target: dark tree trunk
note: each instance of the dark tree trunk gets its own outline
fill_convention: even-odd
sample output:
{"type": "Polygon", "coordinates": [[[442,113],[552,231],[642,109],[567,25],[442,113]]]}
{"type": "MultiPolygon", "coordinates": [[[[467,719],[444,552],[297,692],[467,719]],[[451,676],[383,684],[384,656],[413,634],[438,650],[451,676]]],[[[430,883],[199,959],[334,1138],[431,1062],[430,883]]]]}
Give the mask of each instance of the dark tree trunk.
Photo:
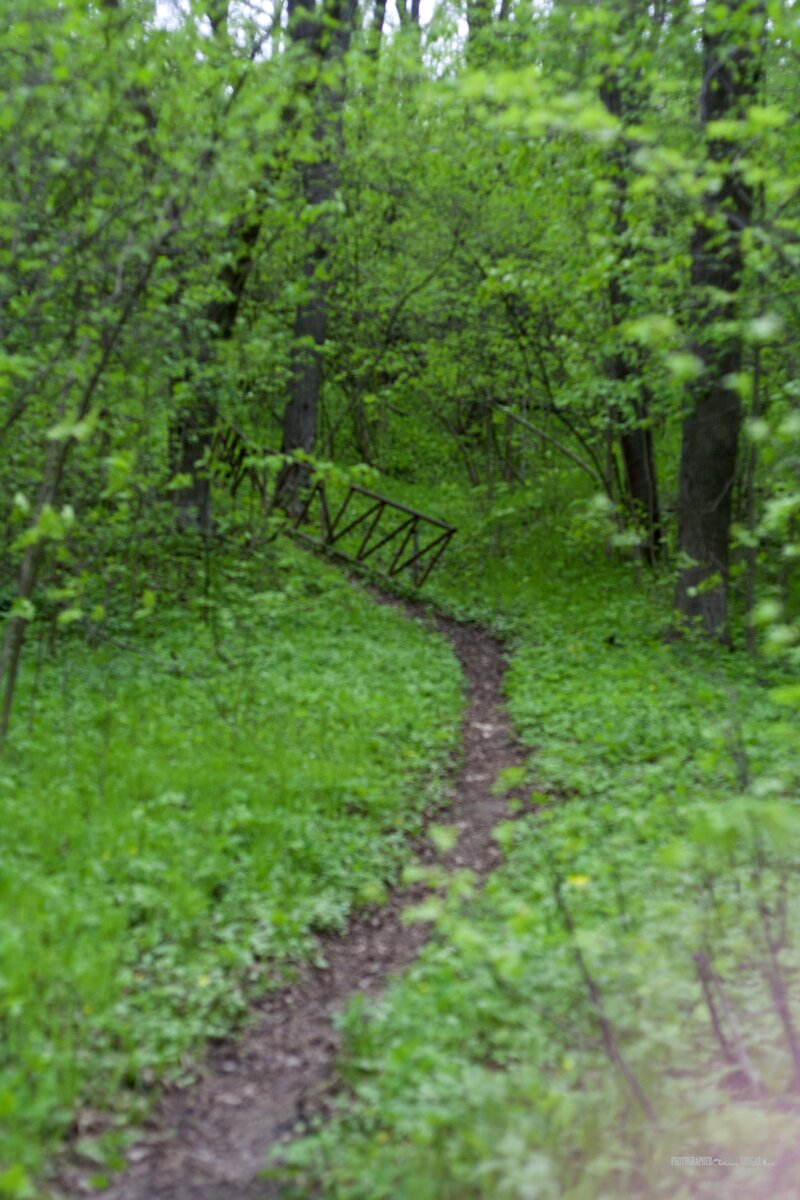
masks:
{"type": "MultiPolygon", "coordinates": [[[[303,267],[306,294],[296,309],[289,399],[284,413],[282,450],[286,455],[298,450],[311,454],[316,441],[319,405],[323,380],[323,357],[327,328],[329,281],[326,268],[335,238],[331,214],[324,207],[334,198],[339,180],[338,162],[342,140],[341,115],[344,98],[344,59],[349,47],[356,10],[356,0],[335,0],[317,12],[313,0],[297,0],[290,8],[290,35],[300,51],[315,63],[315,71],[308,85],[315,108],[314,140],[318,157],[300,170],[304,203],[317,214],[308,231],[307,250],[303,267]],[[330,73],[330,82],[316,86],[320,73],[330,73]]],[[[288,463],[281,472],[276,487],[276,503],[287,509],[294,505],[298,492],[308,480],[308,467],[302,463],[288,463]]]]}
{"type": "Polygon", "coordinates": [[[488,37],[493,21],[493,0],[468,0],[467,7],[468,36],[466,51],[467,62],[469,66],[482,66],[487,64],[490,51],[488,43],[488,37]]]}
{"type": "Polygon", "coordinates": [[[367,49],[367,54],[375,60],[379,57],[383,34],[386,12],[386,0],[376,0],[371,21],[367,49]]]}
{"type": "MultiPolygon", "coordinates": [[[[204,535],[210,534],[212,517],[211,486],[208,465],[218,415],[212,382],[208,376],[215,354],[215,345],[232,337],[253,260],[254,249],[261,229],[262,211],[256,210],[238,215],[232,223],[227,236],[231,258],[218,274],[219,297],[209,302],[204,315],[204,331],[196,354],[198,373],[196,378],[190,371],[180,382],[192,385],[195,394],[171,422],[169,433],[170,471],[187,479],[186,485],[173,490],[173,500],[179,529],[196,531],[204,535]]],[[[208,0],[206,11],[217,47],[223,51],[227,48],[229,0],[208,0]]]]}
{"type": "Polygon", "coordinates": [[[170,430],[170,465],[172,473],[188,477],[188,482],[173,493],[178,525],[183,530],[193,529],[205,535],[210,534],[212,511],[208,461],[217,420],[217,411],[210,379],[206,375],[213,361],[215,344],[232,338],[252,264],[255,246],[260,232],[262,216],[260,210],[236,218],[229,236],[234,258],[220,272],[218,283],[224,294],[209,303],[205,313],[206,331],[197,355],[199,372],[196,382],[189,378],[183,381],[194,384],[196,393],[192,400],[175,419],[170,430]]]}
{"type": "MultiPolygon", "coordinates": [[[[22,613],[12,612],[7,621],[0,657],[0,681],[3,686],[3,696],[0,711],[0,747],[5,742],[8,731],[20,660],[27,627],[27,619],[22,613]]],[[[36,510],[37,518],[46,506],[53,506],[57,499],[70,445],[69,441],[51,443],[48,450],[45,469],[36,510]]],[[[20,567],[17,582],[17,604],[19,608],[32,602],[45,551],[45,544],[42,539],[26,547],[20,567]]]]}
{"type": "Polygon", "coordinates": [[[215,38],[220,39],[227,37],[227,26],[229,14],[229,4],[228,0],[208,0],[206,7],[206,13],[215,38]]]}
{"type": "Polygon", "coordinates": [[[217,410],[209,397],[198,396],[179,418],[172,423],[170,430],[170,469],[173,477],[180,476],[184,482],[172,492],[178,529],[184,532],[193,530],[206,536],[211,533],[211,494],[208,459],[212,444],[217,410]]]}
{"type": "MultiPolygon", "coordinates": [[[[708,142],[709,160],[722,164],[721,188],[707,197],[705,212],[695,230],[692,248],[692,280],[695,308],[694,351],[704,368],[689,390],[690,410],[684,421],[680,469],[678,542],[685,564],[680,571],[675,605],[683,620],[698,623],[706,634],[726,641],[728,637],[727,598],[731,512],[741,418],[741,398],[729,379],[741,366],[741,337],[734,327],[743,272],[742,233],[751,221],[754,196],[737,163],[738,144],[712,137],[708,142]]],[[[704,126],[713,121],[737,117],[756,99],[760,74],[763,11],[757,3],[727,0],[706,8],[704,28],[704,74],[701,92],[701,118],[704,126]]]]}
{"type": "MultiPolygon", "coordinates": [[[[323,366],[322,357],[327,328],[327,282],[317,275],[318,268],[324,263],[326,253],[320,244],[316,254],[307,258],[303,269],[308,288],[308,299],[299,305],[296,311],[289,400],[284,415],[282,449],[286,454],[298,450],[311,454],[316,443],[318,409],[323,379],[323,366]]],[[[307,468],[300,464],[287,465],[282,473],[279,488],[281,503],[303,485],[307,477],[307,468]]]]}
{"type": "Polygon", "coordinates": [[[640,383],[638,400],[634,402],[634,428],[620,433],[620,440],[628,492],[634,511],[634,517],[645,528],[640,550],[650,565],[655,565],[662,551],[662,527],[653,437],[651,428],[648,422],[649,392],[640,383]]]}
{"type": "MultiPolygon", "coordinates": [[[[651,395],[643,379],[644,367],[641,354],[634,346],[617,350],[607,363],[608,376],[619,385],[620,401],[624,400],[628,411],[618,405],[615,414],[624,466],[627,495],[635,520],[642,530],[641,553],[651,565],[655,565],[662,547],[661,515],[652,431],[649,421],[651,395]]],[[[612,322],[616,326],[634,313],[634,304],[621,263],[623,258],[630,262],[636,249],[630,243],[626,210],[633,147],[627,139],[621,139],[611,155],[615,191],[613,213],[618,262],[609,281],[609,294],[612,322]]],[[[601,98],[608,112],[622,120],[630,120],[638,116],[639,107],[632,80],[626,88],[617,69],[606,71],[601,88],[601,98]]]]}
{"type": "MultiPolygon", "coordinates": [[[[616,411],[628,502],[633,511],[633,518],[642,531],[640,550],[649,565],[655,565],[662,551],[662,528],[657,473],[652,430],[650,423],[651,394],[642,377],[644,367],[635,347],[614,354],[607,365],[608,375],[627,393],[630,412],[616,411]]],[[[618,279],[613,277],[610,284],[612,318],[615,325],[631,313],[631,301],[618,279]]]]}
{"type": "MultiPolygon", "coordinates": [[[[23,612],[12,613],[7,622],[0,652],[0,687],[3,691],[0,706],[0,748],[7,736],[27,623],[24,610],[32,601],[45,553],[45,541],[40,539],[25,548],[17,579],[17,601],[23,612]]],[[[118,270],[117,283],[109,298],[109,309],[113,314],[115,305],[119,305],[116,317],[101,329],[101,353],[90,375],[75,409],[76,423],[84,421],[91,412],[96,392],[105,375],[118,341],[130,318],[136,303],[147,288],[156,264],[178,225],[171,223],[155,241],[137,279],[132,285],[126,297],[122,295],[122,272],[118,270]]],[[[46,508],[56,506],[73,438],[49,442],[36,508],[35,525],[46,508]]],[[[65,387],[59,416],[64,417],[69,390],[75,380],[72,376],[65,387]]]]}
{"type": "Polygon", "coordinates": [[[420,0],[397,0],[397,9],[399,21],[401,26],[410,26],[419,29],[420,21],[420,0]]]}

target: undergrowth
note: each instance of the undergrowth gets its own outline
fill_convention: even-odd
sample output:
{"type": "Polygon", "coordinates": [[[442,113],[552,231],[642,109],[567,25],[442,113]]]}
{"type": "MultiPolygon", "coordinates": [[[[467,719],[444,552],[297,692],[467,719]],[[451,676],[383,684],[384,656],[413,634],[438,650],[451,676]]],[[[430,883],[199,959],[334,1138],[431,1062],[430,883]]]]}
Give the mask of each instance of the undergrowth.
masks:
{"type": "Polygon", "coordinates": [[[338,572],[283,542],[265,558],[221,559],[210,587],[186,593],[182,605],[153,590],[135,622],[98,625],[91,645],[73,633],[40,657],[32,648],[19,696],[14,737],[0,765],[0,1196],[38,1195],[31,1180],[86,1106],[111,1114],[106,1135],[79,1139],[76,1150],[96,1165],[98,1188],[119,1158],[120,1134],[146,1109],[154,1080],[186,1076],[201,1041],[228,1032],[255,993],[283,979],[290,963],[314,952],[313,932],[341,928],[352,907],[380,902],[407,855],[405,838],[420,830],[424,810],[437,803],[437,776],[455,747],[461,700],[458,669],[448,646],[435,635],[345,583],[338,572]]]}
{"type": "MultiPolygon", "coordinates": [[[[345,1016],[344,1096],[335,1118],[289,1148],[275,1172],[291,1196],[324,1195],[327,1200],[616,1200],[624,1198],[793,1198],[799,1193],[800,1063],[794,1046],[799,958],[797,941],[799,832],[796,727],[777,665],[666,638],[669,582],[636,577],[630,564],[614,564],[592,538],[592,507],[579,506],[543,541],[524,507],[477,512],[461,501],[460,541],[429,587],[437,603],[463,616],[475,615],[505,633],[513,650],[507,691],[514,721],[531,754],[528,775],[530,804],[497,830],[506,861],[478,894],[462,877],[429,877],[433,891],[416,916],[437,922],[439,936],[373,1009],[357,1001],[345,1016]]],[[[457,497],[439,495],[438,509],[453,518],[457,497]]]]}

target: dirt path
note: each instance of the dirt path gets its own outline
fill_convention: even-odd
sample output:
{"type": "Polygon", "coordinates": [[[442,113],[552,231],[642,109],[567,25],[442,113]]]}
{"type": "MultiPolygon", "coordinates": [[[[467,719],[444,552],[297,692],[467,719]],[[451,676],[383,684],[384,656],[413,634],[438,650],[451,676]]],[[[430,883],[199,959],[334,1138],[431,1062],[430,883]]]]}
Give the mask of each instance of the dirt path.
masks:
{"type": "MultiPolygon", "coordinates": [[[[129,1166],[102,1195],[108,1200],[263,1200],[280,1195],[275,1185],[258,1180],[268,1149],[288,1135],[300,1121],[321,1108],[335,1086],[335,1060],[339,1043],[332,1017],[355,992],[374,996],[384,987],[387,976],[411,963],[428,934],[427,926],[402,924],[402,909],[420,893],[410,889],[395,892],[386,907],[354,918],[344,934],[319,939],[326,968],[304,967],[295,985],[264,999],[243,1037],[211,1049],[197,1080],[190,1088],[167,1090],[153,1112],[143,1137],[129,1152],[129,1166]]],[[[452,783],[452,804],[440,819],[462,828],[455,849],[440,860],[449,867],[467,866],[482,876],[498,864],[500,856],[491,830],[507,813],[508,797],[493,797],[491,787],[501,769],[525,762],[525,752],[515,740],[501,697],[503,666],[499,642],[480,629],[437,618],[437,627],[451,640],[468,682],[468,703],[463,730],[463,764],[452,783]]],[[[65,1197],[97,1195],[79,1166],[62,1175],[65,1197]]],[[[429,846],[420,857],[434,858],[429,846]]]]}

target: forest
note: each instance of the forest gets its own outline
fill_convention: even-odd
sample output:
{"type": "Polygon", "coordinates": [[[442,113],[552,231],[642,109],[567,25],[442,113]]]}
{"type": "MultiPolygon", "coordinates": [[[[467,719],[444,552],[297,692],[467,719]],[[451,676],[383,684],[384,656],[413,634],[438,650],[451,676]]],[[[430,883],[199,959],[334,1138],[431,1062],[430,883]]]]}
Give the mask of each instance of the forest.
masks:
{"type": "Polygon", "coordinates": [[[795,1200],[800,1191],[800,15],[795,0],[33,0],[4,0],[0,33],[0,1199],[33,1200],[651,1200],[795,1200]]]}

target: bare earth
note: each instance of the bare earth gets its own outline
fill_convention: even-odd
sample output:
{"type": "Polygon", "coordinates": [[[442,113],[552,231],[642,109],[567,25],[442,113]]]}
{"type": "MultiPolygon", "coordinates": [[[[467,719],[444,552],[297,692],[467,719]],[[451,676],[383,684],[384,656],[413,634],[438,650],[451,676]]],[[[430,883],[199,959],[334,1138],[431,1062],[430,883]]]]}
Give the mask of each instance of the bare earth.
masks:
{"type": "MultiPolygon", "coordinates": [[[[129,1165],[102,1194],[108,1200],[267,1200],[280,1195],[276,1185],[259,1179],[268,1151],[324,1106],[336,1086],[337,1033],[333,1017],[355,993],[377,996],[390,976],[413,961],[429,932],[427,925],[402,923],[403,907],[419,898],[419,889],[397,890],[383,908],[353,917],[345,933],[319,938],[324,968],[305,966],[292,986],[263,999],[242,1037],[212,1047],[194,1085],[166,1090],[155,1108],[141,1140],[129,1151],[129,1165]]],[[[499,643],[482,629],[436,618],[437,628],[451,640],[468,683],[468,704],[463,727],[463,765],[452,782],[452,802],[447,812],[436,817],[462,829],[455,849],[438,860],[448,867],[468,867],[483,878],[501,859],[491,831],[507,814],[508,796],[492,796],[492,785],[501,769],[525,763],[526,754],[515,738],[502,701],[503,656],[499,643]]],[[[97,1168],[74,1161],[60,1172],[59,1196],[75,1198],[97,1194],[88,1181],[97,1168]]],[[[426,843],[419,856],[434,859],[426,843]]]]}

